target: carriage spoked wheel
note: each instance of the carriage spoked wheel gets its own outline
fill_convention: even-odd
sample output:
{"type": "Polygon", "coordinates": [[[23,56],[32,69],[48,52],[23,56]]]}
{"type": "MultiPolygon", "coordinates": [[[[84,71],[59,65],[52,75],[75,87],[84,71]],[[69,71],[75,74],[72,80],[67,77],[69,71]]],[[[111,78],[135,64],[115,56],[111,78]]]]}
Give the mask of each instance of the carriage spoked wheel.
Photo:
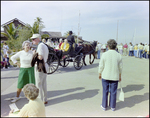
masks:
{"type": "Polygon", "coordinates": [[[48,62],[47,60],[48,67],[47,74],[52,74],[53,73],[58,69],[59,65],[59,60],[57,56],[55,54],[49,53],[48,58],[48,62]]]}
{"type": "Polygon", "coordinates": [[[77,55],[74,60],[73,65],[74,63],[74,67],[76,70],[80,70],[82,68],[83,64],[83,62],[82,55],[77,55]]]}
{"type": "Polygon", "coordinates": [[[60,61],[60,65],[63,67],[67,67],[69,64],[69,62],[67,61],[69,58],[70,57],[66,57],[60,61]]]}

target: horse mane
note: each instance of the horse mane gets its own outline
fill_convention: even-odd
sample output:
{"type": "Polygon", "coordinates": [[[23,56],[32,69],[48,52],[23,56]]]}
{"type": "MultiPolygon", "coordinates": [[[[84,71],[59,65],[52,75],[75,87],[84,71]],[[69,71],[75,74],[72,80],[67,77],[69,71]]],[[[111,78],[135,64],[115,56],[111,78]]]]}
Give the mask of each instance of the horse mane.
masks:
{"type": "Polygon", "coordinates": [[[95,41],[91,44],[95,47],[97,46],[97,41],[95,41]]]}

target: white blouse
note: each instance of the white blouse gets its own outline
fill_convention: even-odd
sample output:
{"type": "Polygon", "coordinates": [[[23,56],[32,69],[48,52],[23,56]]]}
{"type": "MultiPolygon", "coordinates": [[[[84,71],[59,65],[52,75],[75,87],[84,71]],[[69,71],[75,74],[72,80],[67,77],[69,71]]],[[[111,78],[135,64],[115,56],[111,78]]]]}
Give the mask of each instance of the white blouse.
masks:
{"type": "Polygon", "coordinates": [[[21,66],[19,66],[23,68],[27,68],[31,67],[31,62],[33,57],[33,53],[30,49],[28,52],[26,52],[23,50],[18,52],[10,58],[15,65],[17,63],[17,59],[20,58],[20,62],[21,66]]]}

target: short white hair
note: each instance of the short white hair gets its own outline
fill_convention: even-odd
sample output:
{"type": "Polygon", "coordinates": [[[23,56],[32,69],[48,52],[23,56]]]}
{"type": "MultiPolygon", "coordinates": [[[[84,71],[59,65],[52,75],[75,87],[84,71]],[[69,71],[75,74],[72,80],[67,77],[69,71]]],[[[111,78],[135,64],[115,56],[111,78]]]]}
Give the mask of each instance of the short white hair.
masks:
{"type": "Polygon", "coordinates": [[[47,42],[51,42],[51,39],[48,39],[47,42]]]}
{"type": "Polygon", "coordinates": [[[26,84],[23,88],[23,92],[25,96],[31,100],[33,100],[37,98],[39,94],[39,89],[32,83],[28,84],[26,84]]]}
{"type": "Polygon", "coordinates": [[[59,41],[62,42],[62,38],[60,38],[59,41]]]}
{"type": "Polygon", "coordinates": [[[42,39],[42,42],[46,42],[46,39],[42,39]]]}
{"type": "Polygon", "coordinates": [[[66,40],[65,38],[64,41],[65,43],[67,41],[68,42],[67,38],[66,40]]]}
{"type": "Polygon", "coordinates": [[[24,48],[25,44],[25,43],[29,43],[31,47],[31,42],[27,40],[22,43],[22,48],[24,48]]]}

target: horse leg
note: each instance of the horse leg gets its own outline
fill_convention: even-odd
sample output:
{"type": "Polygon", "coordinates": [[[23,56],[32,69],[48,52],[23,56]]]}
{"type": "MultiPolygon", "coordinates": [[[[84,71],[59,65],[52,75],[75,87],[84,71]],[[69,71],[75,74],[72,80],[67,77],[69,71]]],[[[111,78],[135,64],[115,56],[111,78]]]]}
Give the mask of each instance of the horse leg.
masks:
{"type": "Polygon", "coordinates": [[[91,54],[89,54],[89,63],[92,64],[91,61],[91,54]]]}
{"type": "Polygon", "coordinates": [[[85,59],[86,55],[84,55],[83,58],[83,62],[85,66],[87,66],[85,62],[85,59]]]}
{"type": "Polygon", "coordinates": [[[94,61],[95,57],[95,53],[92,54],[93,56],[94,57],[92,63],[91,61],[91,65],[94,61]]]}

